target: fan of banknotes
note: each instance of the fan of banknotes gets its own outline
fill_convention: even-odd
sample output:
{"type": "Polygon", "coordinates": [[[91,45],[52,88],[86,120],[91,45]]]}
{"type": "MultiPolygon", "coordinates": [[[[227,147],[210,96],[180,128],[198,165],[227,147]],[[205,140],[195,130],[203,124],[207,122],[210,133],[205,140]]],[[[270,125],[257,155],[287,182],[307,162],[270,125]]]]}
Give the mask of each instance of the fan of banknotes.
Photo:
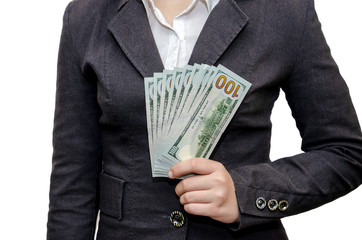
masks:
{"type": "Polygon", "coordinates": [[[151,164],[153,177],[167,177],[169,169],[178,162],[193,157],[199,157],[208,158],[211,154],[217,143],[245,96],[251,85],[251,84],[241,77],[221,65],[217,67],[213,66],[196,64],[192,66],[187,65],[182,68],[176,68],[173,70],[165,70],[161,73],[154,73],[153,77],[145,78],[145,91],[147,124],[151,164]]]}

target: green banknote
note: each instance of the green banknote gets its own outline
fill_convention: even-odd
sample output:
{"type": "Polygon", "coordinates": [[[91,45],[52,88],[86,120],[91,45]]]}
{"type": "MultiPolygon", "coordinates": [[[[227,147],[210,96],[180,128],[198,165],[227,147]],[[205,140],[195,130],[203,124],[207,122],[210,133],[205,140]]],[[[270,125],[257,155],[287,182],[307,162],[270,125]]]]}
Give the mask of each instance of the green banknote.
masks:
{"type": "Polygon", "coordinates": [[[221,65],[217,67],[196,64],[193,66],[186,66],[182,69],[177,69],[173,71],[164,71],[162,79],[160,74],[155,74],[153,78],[145,78],[146,113],[147,115],[147,124],[152,172],[152,177],[166,177],[170,168],[177,163],[183,160],[194,157],[199,157],[208,158],[211,154],[222,134],[225,130],[243,100],[251,85],[251,84],[241,77],[221,65]]]}

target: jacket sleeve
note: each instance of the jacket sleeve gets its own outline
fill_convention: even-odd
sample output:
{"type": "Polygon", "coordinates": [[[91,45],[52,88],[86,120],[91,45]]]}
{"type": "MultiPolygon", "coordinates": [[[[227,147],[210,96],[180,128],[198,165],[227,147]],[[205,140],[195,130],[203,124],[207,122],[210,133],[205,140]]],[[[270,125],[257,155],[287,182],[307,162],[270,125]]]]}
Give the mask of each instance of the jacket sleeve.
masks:
{"type": "Polygon", "coordinates": [[[94,238],[95,224],[98,211],[97,196],[97,182],[101,152],[98,120],[100,113],[96,97],[96,81],[82,72],[82,58],[79,53],[79,48],[74,44],[68,19],[72,8],[72,2],[68,6],[64,14],[63,25],[59,50],[56,93],[56,101],[53,136],[53,153],[50,192],[50,199],[47,229],[47,239],[52,240],[63,239],[86,239],[90,240],[94,238]]]}
{"type": "Polygon", "coordinates": [[[240,224],[235,230],[241,229],[258,224],[266,223],[277,219],[306,211],[331,201],[358,187],[362,181],[362,143],[361,130],[349,94],[348,89],[332,57],[321,30],[321,26],[317,18],[313,0],[309,0],[303,36],[298,55],[293,71],[289,78],[284,82],[282,87],[302,138],[302,154],[277,160],[271,163],[253,165],[229,170],[235,184],[241,218],[240,224]]]}

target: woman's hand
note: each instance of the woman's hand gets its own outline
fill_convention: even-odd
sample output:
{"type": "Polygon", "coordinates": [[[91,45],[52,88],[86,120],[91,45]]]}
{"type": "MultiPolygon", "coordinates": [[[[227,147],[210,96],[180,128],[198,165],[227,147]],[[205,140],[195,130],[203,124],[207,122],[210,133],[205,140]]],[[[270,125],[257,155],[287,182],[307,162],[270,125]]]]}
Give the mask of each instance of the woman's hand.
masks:
{"type": "Polygon", "coordinates": [[[181,162],[172,167],[169,172],[169,178],[173,179],[182,176],[193,173],[200,174],[198,175],[188,177],[179,182],[175,189],[176,193],[180,198],[180,202],[184,207],[185,211],[191,214],[197,215],[208,216],[218,221],[225,223],[233,223],[239,221],[239,213],[234,184],[232,179],[225,167],[219,162],[202,158],[192,158],[181,162]]]}

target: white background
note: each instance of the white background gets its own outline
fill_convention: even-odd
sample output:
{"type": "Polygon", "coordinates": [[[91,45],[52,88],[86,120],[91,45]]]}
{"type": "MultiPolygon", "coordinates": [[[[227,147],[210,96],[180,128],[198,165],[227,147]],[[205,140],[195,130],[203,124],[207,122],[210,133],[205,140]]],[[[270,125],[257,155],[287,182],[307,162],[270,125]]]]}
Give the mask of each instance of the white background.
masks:
{"type": "MultiPolygon", "coordinates": [[[[13,1],[9,0],[0,2],[0,19],[0,110],[1,114],[0,123],[0,207],[0,239],[45,239],[48,204],[49,179],[51,170],[52,138],[52,131],[55,91],[57,53],[64,9],[69,0],[37,0],[27,1],[23,0],[13,1]]],[[[351,95],[360,119],[362,119],[362,99],[359,95],[362,88],[361,68],[362,44],[362,3],[358,0],[316,0],[316,8],[333,55],[340,67],[341,72],[350,88],[351,95]]],[[[344,197],[315,210],[285,219],[283,221],[291,240],[318,239],[338,240],[342,239],[353,240],[362,239],[360,228],[361,224],[359,219],[362,214],[362,187],[344,197]]],[[[282,94],[276,105],[272,118],[274,124],[273,133],[271,159],[297,154],[300,152],[300,138],[282,94]]]]}

